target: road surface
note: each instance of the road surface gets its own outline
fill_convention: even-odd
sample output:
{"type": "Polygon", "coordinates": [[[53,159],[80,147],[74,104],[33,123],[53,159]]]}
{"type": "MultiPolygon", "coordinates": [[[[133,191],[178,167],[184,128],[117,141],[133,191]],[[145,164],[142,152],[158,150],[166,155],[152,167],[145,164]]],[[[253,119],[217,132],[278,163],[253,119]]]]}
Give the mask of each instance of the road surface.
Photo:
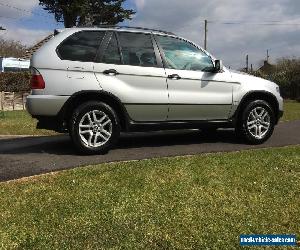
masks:
{"type": "Polygon", "coordinates": [[[141,133],[124,134],[123,133],[117,146],[105,155],[85,156],[77,155],[68,136],[64,135],[45,137],[33,137],[13,138],[5,137],[0,139],[0,181],[4,181],[66,169],[93,164],[108,162],[145,159],[159,157],[186,155],[190,155],[211,152],[224,152],[258,148],[275,147],[300,144],[300,120],[291,122],[281,123],[275,128],[274,134],[269,141],[262,145],[257,146],[241,144],[235,137],[233,131],[229,130],[221,130],[212,136],[204,135],[199,131],[193,130],[141,133]]]}

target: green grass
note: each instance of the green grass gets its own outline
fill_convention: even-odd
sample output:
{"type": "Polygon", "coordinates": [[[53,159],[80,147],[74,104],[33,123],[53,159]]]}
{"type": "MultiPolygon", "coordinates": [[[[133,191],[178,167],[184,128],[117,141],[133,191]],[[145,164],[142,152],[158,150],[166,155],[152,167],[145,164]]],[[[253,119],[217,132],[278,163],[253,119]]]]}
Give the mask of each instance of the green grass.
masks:
{"type": "Polygon", "coordinates": [[[0,111],[0,135],[51,135],[55,134],[55,132],[44,130],[40,130],[36,129],[37,120],[32,118],[26,111],[0,111]]]}
{"type": "MultiPolygon", "coordinates": [[[[30,116],[26,111],[0,111],[0,135],[51,135],[55,134],[54,132],[45,130],[37,130],[36,125],[37,121],[30,116]]],[[[289,101],[285,103],[285,112],[282,121],[286,121],[299,120],[300,118],[300,103],[298,102],[289,101]]]]}
{"type": "Polygon", "coordinates": [[[131,162],[107,164],[82,168],[0,184],[0,248],[33,249],[189,249],[239,249],[239,234],[300,234],[300,146],[283,148],[260,150],[147,160],[131,162]]]}
{"type": "Polygon", "coordinates": [[[285,101],[284,104],[284,115],[281,120],[283,121],[287,121],[300,120],[300,102],[292,101],[285,101]]]}

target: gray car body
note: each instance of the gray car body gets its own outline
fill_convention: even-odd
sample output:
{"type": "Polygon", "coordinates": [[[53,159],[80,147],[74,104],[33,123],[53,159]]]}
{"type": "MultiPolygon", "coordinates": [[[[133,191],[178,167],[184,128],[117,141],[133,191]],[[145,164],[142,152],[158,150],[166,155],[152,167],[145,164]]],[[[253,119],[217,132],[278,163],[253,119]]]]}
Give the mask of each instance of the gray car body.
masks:
{"type": "MultiPolygon", "coordinates": [[[[125,65],[118,65],[90,62],[82,62],[61,60],[56,52],[58,45],[68,37],[76,32],[87,30],[110,30],[118,32],[136,32],[150,33],[154,36],[159,35],[177,37],[177,36],[164,33],[158,31],[115,28],[70,28],[62,31],[39,49],[31,58],[31,66],[37,69],[41,74],[45,82],[45,89],[39,90],[33,90],[27,99],[27,108],[30,114],[35,117],[56,117],[71,97],[84,91],[102,91],[116,97],[122,104],[131,121],[145,123],[157,122],[218,121],[228,121],[232,119],[243,99],[248,95],[254,92],[268,95],[275,99],[278,113],[283,111],[283,100],[275,83],[249,75],[231,71],[224,67],[222,71],[215,73],[185,70],[178,70],[161,67],[145,67],[125,65]],[[109,75],[103,74],[103,70],[116,69],[119,75],[109,75]],[[171,79],[167,77],[173,74],[179,74],[182,79],[171,79]]],[[[194,44],[200,49],[209,54],[198,46],[194,44]]]]}

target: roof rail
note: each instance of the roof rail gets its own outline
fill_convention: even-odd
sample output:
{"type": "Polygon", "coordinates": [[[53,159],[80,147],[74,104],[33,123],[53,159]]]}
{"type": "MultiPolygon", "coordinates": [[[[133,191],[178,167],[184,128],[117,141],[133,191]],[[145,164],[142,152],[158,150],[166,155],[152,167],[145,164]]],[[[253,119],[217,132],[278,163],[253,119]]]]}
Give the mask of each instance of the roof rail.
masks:
{"type": "Polygon", "coordinates": [[[124,26],[108,25],[93,25],[89,26],[78,26],[81,27],[91,27],[104,28],[108,28],[123,29],[121,28],[128,29],[135,29],[140,30],[151,31],[158,32],[170,35],[175,35],[174,33],[162,30],[157,29],[147,28],[131,26],[124,26]]]}

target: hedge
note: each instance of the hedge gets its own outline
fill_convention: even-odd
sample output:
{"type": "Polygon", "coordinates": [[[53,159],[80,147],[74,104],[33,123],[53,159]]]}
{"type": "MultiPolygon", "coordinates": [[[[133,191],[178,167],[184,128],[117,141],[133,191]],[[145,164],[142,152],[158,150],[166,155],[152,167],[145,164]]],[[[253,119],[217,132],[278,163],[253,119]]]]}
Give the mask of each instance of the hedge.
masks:
{"type": "Polygon", "coordinates": [[[4,73],[0,73],[0,91],[11,92],[25,92],[30,91],[30,72],[2,72],[4,73]]]}

